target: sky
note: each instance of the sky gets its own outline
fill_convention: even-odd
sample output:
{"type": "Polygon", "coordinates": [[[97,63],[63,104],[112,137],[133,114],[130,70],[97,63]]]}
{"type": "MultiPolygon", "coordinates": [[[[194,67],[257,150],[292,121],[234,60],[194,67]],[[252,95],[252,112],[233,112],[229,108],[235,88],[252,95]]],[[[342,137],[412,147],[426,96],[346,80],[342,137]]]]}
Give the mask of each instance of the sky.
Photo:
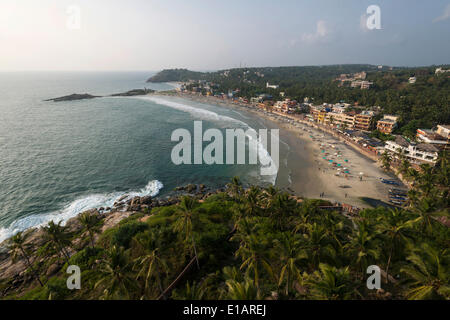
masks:
{"type": "Polygon", "coordinates": [[[377,65],[402,66],[418,66],[450,63],[450,0],[424,0],[282,0],[278,1],[254,0],[126,0],[0,0],[0,71],[130,71],[134,70],[153,71],[169,68],[186,68],[194,70],[213,70],[237,67],[347,64],[352,63],[367,63],[377,65]],[[379,16],[376,10],[366,11],[371,4],[379,7],[379,16]]]}

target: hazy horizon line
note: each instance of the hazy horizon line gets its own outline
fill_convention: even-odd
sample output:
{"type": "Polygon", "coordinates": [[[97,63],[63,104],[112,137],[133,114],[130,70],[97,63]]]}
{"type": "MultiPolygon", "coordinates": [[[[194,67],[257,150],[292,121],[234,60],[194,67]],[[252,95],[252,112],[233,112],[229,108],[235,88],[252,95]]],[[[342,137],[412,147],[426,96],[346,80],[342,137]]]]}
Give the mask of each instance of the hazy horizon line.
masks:
{"type": "Polygon", "coordinates": [[[418,65],[386,65],[382,64],[362,63],[335,63],[331,64],[321,64],[299,65],[281,65],[253,66],[231,67],[227,68],[207,69],[198,69],[186,67],[163,67],[157,70],[143,69],[126,69],[120,70],[110,69],[106,70],[100,69],[96,70],[92,69],[78,70],[63,70],[65,69],[57,70],[37,70],[0,70],[0,73],[9,73],[32,72],[159,72],[165,70],[185,69],[186,70],[198,72],[215,72],[224,70],[243,69],[270,68],[297,67],[316,67],[339,66],[361,65],[374,66],[379,66],[397,68],[418,68],[439,67],[450,66],[450,63],[442,64],[418,65]]]}

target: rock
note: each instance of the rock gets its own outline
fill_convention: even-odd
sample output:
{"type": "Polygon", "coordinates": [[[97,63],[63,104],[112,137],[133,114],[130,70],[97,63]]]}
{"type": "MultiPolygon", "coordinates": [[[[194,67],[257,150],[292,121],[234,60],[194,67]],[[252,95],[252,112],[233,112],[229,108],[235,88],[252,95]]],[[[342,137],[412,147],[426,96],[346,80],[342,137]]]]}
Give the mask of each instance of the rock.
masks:
{"type": "Polygon", "coordinates": [[[143,204],[148,205],[152,203],[152,197],[150,196],[145,196],[140,199],[140,203],[143,204]]]}
{"type": "Polygon", "coordinates": [[[122,196],[115,201],[117,202],[121,202],[127,198],[127,195],[124,195],[122,196]]]}
{"type": "Polygon", "coordinates": [[[196,186],[197,185],[191,184],[190,184],[186,186],[186,191],[189,193],[191,193],[197,189],[196,186]]]}
{"type": "Polygon", "coordinates": [[[51,101],[56,102],[67,101],[80,100],[87,99],[91,99],[99,97],[100,96],[94,96],[86,93],[84,94],[73,94],[56,98],[49,99],[43,101],[51,101]]]}
{"type": "Polygon", "coordinates": [[[54,264],[53,264],[47,269],[46,276],[49,277],[55,275],[61,268],[62,267],[58,264],[56,263],[54,264]]]}
{"type": "Polygon", "coordinates": [[[141,205],[139,204],[134,203],[130,204],[127,208],[127,211],[131,211],[133,212],[142,210],[141,209],[141,205]]]}
{"type": "Polygon", "coordinates": [[[132,198],[132,200],[130,204],[131,206],[139,204],[141,204],[141,198],[139,196],[135,196],[137,197],[132,198]]]}
{"type": "Polygon", "coordinates": [[[115,202],[113,205],[113,207],[119,207],[124,205],[124,202],[120,201],[122,202],[115,202]]]}

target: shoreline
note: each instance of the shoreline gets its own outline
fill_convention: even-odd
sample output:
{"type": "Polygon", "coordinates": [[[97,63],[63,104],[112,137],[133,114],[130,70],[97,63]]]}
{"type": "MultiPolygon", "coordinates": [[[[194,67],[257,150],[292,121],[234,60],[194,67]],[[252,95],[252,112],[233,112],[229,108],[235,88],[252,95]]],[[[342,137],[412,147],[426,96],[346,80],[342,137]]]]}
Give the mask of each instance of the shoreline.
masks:
{"type": "Polygon", "coordinates": [[[388,195],[389,185],[381,183],[380,178],[390,179],[396,177],[384,171],[380,168],[375,159],[356,150],[349,144],[327,131],[322,130],[304,121],[290,118],[285,115],[263,111],[240,104],[227,102],[214,97],[196,96],[188,94],[172,93],[157,93],[153,95],[172,96],[198,102],[212,104],[235,110],[244,111],[269,125],[280,129],[280,138],[289,145],[289,151],[287,157],[290,181],[277,181],[276,186],[293,192],[296,196],[328,200],[334,202],[343,203],[362,208],[368,208],[373,207],[361,198],[368,198],[388,203],[388,195]]]}

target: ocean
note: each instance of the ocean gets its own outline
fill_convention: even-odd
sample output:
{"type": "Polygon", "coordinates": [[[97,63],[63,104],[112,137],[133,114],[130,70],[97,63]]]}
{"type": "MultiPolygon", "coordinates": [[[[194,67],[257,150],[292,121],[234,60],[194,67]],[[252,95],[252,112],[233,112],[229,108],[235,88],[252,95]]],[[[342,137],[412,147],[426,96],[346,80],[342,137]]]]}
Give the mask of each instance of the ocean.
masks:
{"type": "MultiPolygon", "coordinates": [[[[265,128],[263,123],[245,113],[211,104],[196,102],[176,97],[161,96],[141,97],[109,97],[87,100],[60,102],[47,102],[43,100],[76,93],[87,93],[95,95],[104,95],[142,88],[161,90],[174,89],[172,84],[151,84],[144,81],[155,72],[15,72],[11,73],[0,73],[0,242],[19,231],[46,224],[50,221],[66,221],[81,212],[93,208],[112,206],[116,199],[124,195],[131,197],[148,195],[163,197],[168,196],[175,187],[191,183],[203,184],[211,188],[223,187],[234,176],[239,176],[244,183],[259,184],[275,183],[278,176],[260,176],[260,165],[174,165],[171,160],[171,150],[178,143],[170,141],[174,129],[183,128],[193,132],[193,121],[202,120],[203,129],[216,128],[223,130],[227,128],[265,128]]],[[[285,153],[288,147],[280,143],[280,154],[285,153]]],[[[288,164],[280,158],[280,167],[288,164]]]]}

